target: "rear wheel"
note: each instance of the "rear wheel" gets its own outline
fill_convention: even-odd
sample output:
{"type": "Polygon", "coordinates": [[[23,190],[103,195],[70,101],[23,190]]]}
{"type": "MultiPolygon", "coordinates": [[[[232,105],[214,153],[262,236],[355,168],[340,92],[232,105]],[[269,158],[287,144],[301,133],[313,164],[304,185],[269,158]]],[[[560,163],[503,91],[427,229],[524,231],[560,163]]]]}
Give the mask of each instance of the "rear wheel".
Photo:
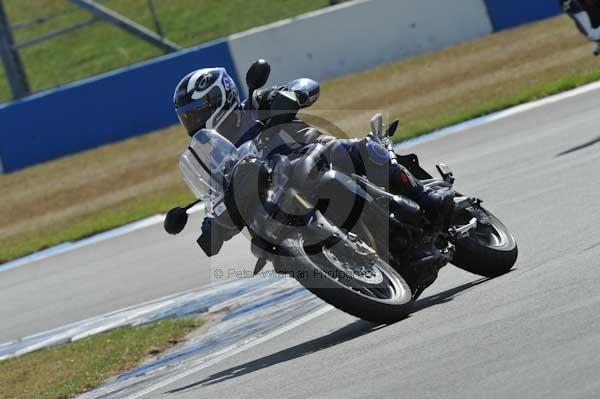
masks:
{"type": "Polygon", "coordinates": [[[475,274],[487,277],[496,277],[506,273],[514,266],[518,256],[518,247],[515,239],[503,223],[490,212],[482,208],[476,209],[472,208],[462,211],[466,214],[460,216],[466,219],[478,217],[478,227],[470,233],[469,237],[455,242],[456,252],[452,262],[455,266],[475,274]],[[486,223],[479,222],[483,218],[486,223]]]}
{"type": "Polygon", "coordinates": [[[356,242],[349,245],[340,242],[333,246],[322,245],[318,251],[309,251],[304,247],[301,235],[297,235],[286,240],[283,245],[291,256],[278,259],[278,268],[284,270],[299,281],[307,289],[320,298],[339,309],[356,317],[373,322],[388,324],[401,320],[409,314],[412,306],[412,294],[408,285],[399,273],[361,242],[356,242]]]}

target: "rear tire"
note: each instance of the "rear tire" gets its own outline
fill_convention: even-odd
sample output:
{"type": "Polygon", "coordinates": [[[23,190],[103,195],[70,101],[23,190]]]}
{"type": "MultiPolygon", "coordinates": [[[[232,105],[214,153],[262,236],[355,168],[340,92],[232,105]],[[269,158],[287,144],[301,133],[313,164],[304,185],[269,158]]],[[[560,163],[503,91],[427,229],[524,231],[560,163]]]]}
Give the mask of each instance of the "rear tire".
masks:
{"type": "MultiPolygon", "coordinates": [[[[348,262],[337,262],[327,255],[328,251],[334,252],[342,257],[339,243],[331,248],[324,247],[316,254],[309,255],[303,246],[302,236],[298,235],[284,241],[283,246],[288,252],[289,257],[278,258],[276,268],[289,274],[315,295],[326,302],[347,313],[364,320],[382,324],[390,324],[406,318],[411,312],[413,302],[412,293],[408,285],[398,272],[376,255],[370,255],[369,260],[372,264],[361,270],[372,270],[373,275],[377,276],[384,281],[376,284],[373,279],[373,284],[361,280],[362,274],[357,278],[333,278],[338,275],[326,271],[340,270],[340,265],[348,262]],[[365,290],[360,293],[359,289],[365,290]]],[[[354,254],[351,259],[366,265],[366,258],[360,259],[361,255],[354,254]]],[[[359,264],[353,263],[352,267],[358,269],[359,264]]]]}
{"type": "Polygon", "coordinates": [[[482,208],[480,209],[491,219],[491,226],[487,226],[479,225],[475,231],[467,238],[460,240],[455,243],[456,249],[452,264],[466,271],[482,276],[491,278],[500,276],[510,271],[516,262],[518,255],[518,247],[515,239],[503,223],[496,217],[488,211],[482,208]]]}

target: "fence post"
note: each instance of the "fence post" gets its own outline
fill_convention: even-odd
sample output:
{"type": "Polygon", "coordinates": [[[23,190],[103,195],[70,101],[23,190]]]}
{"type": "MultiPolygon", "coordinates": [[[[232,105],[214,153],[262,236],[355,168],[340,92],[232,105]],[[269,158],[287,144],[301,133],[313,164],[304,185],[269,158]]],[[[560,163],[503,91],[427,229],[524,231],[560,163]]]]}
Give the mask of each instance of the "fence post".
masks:
{"type": "Polygon", "coordinates": [[[98,17],[136,36],[141,39],[154,45],[160,48],[166,53],[174,52],[180,50],[180,47],[176,44],[144,27],[101,5],[92,0],[69,0],[74,4],[89,11],[98,17]]]}
{"type": "Polygon", "coordinates": [[[28,84],[27,79],[18,51],[14,47],[14,41],[9,23],[5,13],[2,0],[0,0],[0,55],[14,99],[25,97],[31,92],[28,84]]]}
{"type": "Polygon", "coordinates": [[[164,34],[157,14],[155,9],[154,0],[147,0],[148,7],[152,18],[154,23],[156,32],[159,36],[164,37],[164,34]]]}

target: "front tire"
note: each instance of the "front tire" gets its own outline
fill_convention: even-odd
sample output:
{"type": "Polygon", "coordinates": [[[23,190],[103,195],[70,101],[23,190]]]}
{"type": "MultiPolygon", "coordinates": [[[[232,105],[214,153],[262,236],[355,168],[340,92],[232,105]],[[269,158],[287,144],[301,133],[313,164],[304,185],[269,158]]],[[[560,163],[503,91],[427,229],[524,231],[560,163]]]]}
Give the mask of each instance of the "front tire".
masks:
{"type": "Polygon", "coordinates": [[[341,242],[332,247],[324,245],[315,253],[311,249],[310,253],[304,248],[302,236],[296,235],[285,240],[283,245],[288,253],[288,257],[277,259],[277,268],[289,274],[315,295],[326,302],[343,311],[361,319],[377,323],[386,324],[394,323],[407,317],[411,310],[413,301],[411,291],[408,285],[399,273],[375,254],[371,254],[367,257],[347,248],[341,242]]]}
{"type": "MultiPolygon", "coordinates": [[[[501,221],[490,212],[481,207],[479,211],[485,213],[491,222],[489,226],[479,225],[467,238],[459,240],[455,243],[456,249],[452,264],[466,271],[482,276],[491,278],[500,276],[510,271],[516,262],[518,255],[518,247],[515,238],[501,221]]],[[[470,218],[478,214],[465,209],[466,217],[470,218]]]]}

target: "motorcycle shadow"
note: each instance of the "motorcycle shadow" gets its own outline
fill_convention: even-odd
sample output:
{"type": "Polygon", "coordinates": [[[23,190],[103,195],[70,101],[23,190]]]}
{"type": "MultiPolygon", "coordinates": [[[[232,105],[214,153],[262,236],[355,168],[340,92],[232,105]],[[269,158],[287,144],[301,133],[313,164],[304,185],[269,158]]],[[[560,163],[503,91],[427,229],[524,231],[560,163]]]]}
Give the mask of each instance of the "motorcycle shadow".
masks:
{"type": "Polygon", "coordinates": [[[448,290],[417,300],[414,304],[413,310],[412,314],[424,309],[451,301],[455,298],[460,294],[465,292],[472,288],[491,280],[491,278],[480,278],[480,279],[470,282],[448,290]]]}
{"type": "Polygon", "coordinates": [[[555,155],[555,158],[564,156],[587,148],[596,144],[600,143],[600,136],[597,137],[589,141],[579,145],[572,147],[561,152],[555,155]]]}
{"type": "MultiPolygon", "coordinates": [[[[389,326],[361,320],[357,320],[345,326],[328,334],[269,355],[225,370],[211,375],[199,381],[165,392],[171,394],[177,393],[216,384],[286,362],[347,342],[389,326]]],[[[460,293],[490,280],[487,278],[483,278],[419,300],[415,302],[414,312],[451,301],[460,293]]]]}
{"type": "Polygon", "coordinates": [[[292,360],[354,339],[386,326],[362,320],[357,320],[329,334],[303,343],[272,354],[225,370],[214,374],[204,379],[185,386],[168,391],[165,393],[176,393],[219,383],[251,373],[265,368],[292,360]]]}

